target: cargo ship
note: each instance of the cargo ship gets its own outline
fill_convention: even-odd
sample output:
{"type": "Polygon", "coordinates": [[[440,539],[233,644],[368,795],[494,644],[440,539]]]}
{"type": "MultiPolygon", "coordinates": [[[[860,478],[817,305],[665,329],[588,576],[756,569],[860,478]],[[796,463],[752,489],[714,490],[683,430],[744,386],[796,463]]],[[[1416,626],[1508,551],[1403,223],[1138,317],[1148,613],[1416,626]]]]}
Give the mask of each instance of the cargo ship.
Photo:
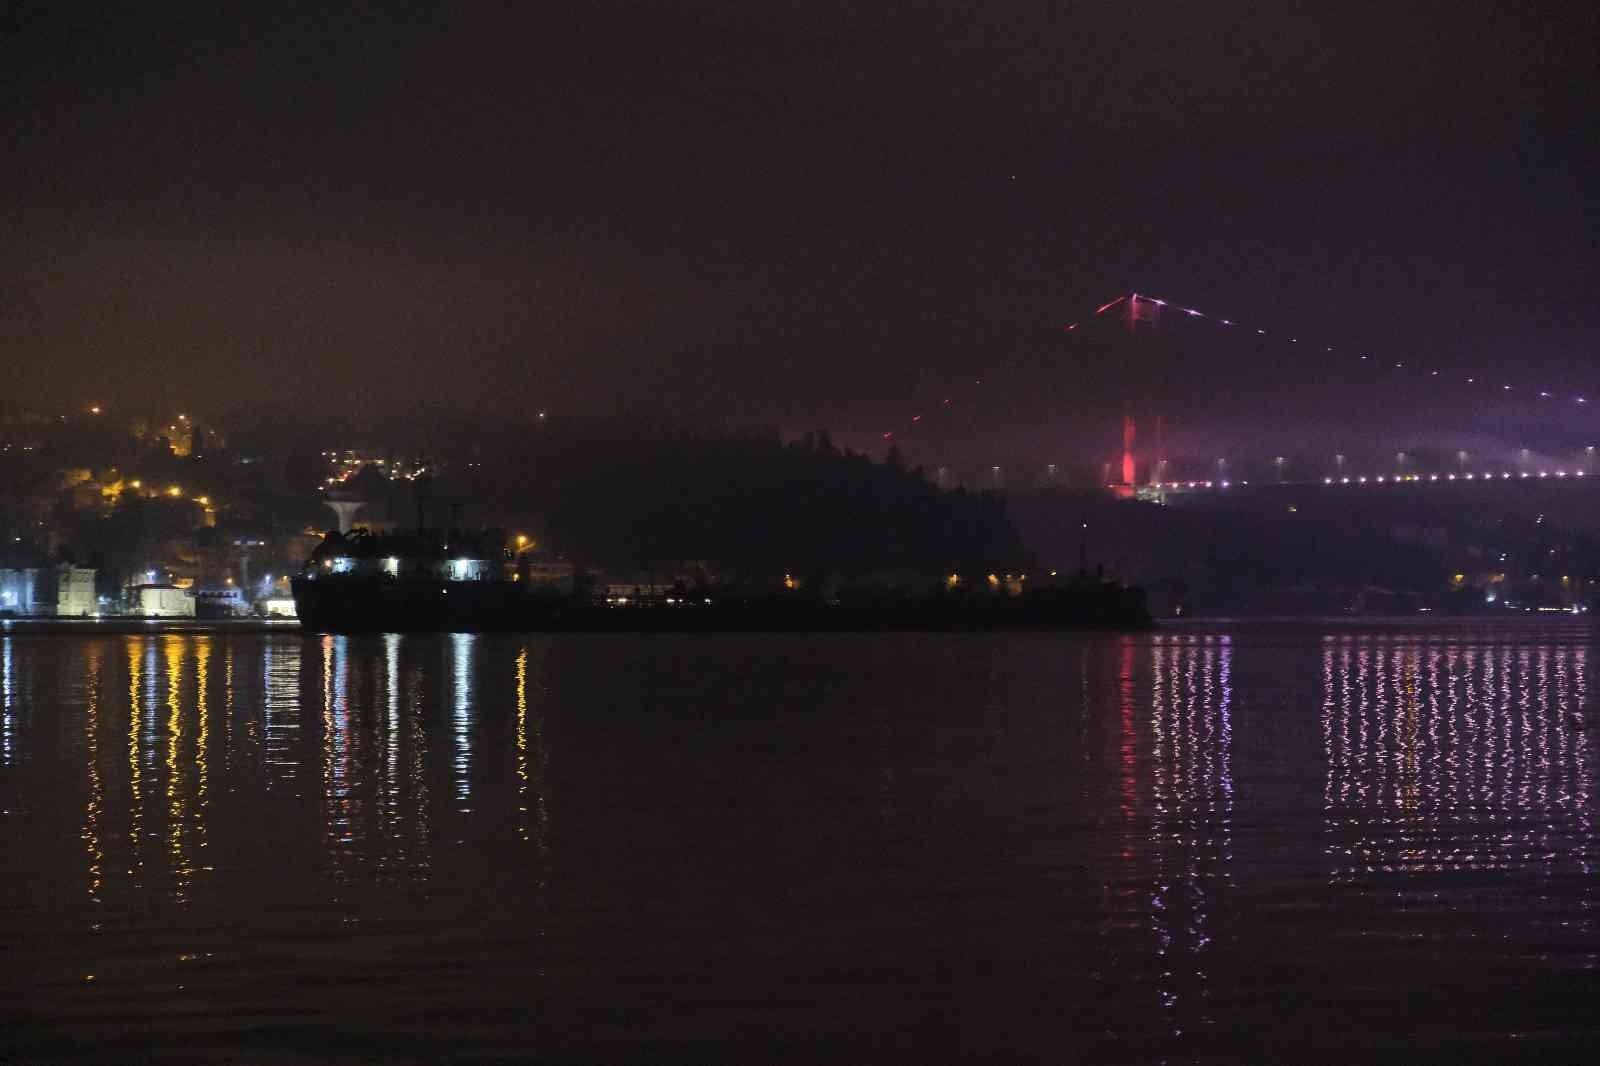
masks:
{"type": "Polygon", "coordinates": [[[291,578],[291,591],[302,627],[317,632],[399,631],[404,630],[445,631],[510,628],[525,620],[529,598],[509,570],[503,535],[495,532],[429,531],[374,533],[359,528],[347,534],[330,532],[313,552],[301,572],[291,578]]]}
{"type": "Polygon", "coordinates": [[[329,533],[290,584],[298,616],[306,631],[343,633],[420,631],[719,632],[733,631],[806,632],[924,629],[1080,628],[1139,629],[1152,625],[1142,590],[1085,573],[1017,595],[969,596],[948,591],[926,596],[900,596],[853,603],[792,594],[754,595],[688,593],[680,590],[617,598],[539,591],[521,580],[502,532],[428,531],[377,534],[358,529],[348,534],[329,533]]]}

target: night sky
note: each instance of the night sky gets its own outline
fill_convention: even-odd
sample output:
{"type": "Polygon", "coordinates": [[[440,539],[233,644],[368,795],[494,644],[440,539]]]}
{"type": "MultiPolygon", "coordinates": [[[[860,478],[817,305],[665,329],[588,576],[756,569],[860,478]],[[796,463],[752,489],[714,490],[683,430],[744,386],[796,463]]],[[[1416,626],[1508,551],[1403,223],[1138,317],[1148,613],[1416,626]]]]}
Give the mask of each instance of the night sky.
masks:
{"type": "MultiPolygon", "coordinates": [[[[759,419],[791,431],[825,424],[865,434],[952,395],[972,409],[969,430],[1029,434],[1105,407],[1097,343],[1067,337],[1061,327],[1128,288],[1456,370],[1507,367],[1600,396],[1595,264],[1597,29],[1594,5],[1349,4],[705,3],[404,6],[413,13],[266,4],[256,16],[166,7],[64,16],[54,4],[6,7],[0,325],[10,403],[224,410],[269,402],[373,415],[432,405],[465,411],[651,412],[693,422],[759,419]]],[[[1259,399],[1263,419],[1323,413],[1311,358],[1304,389],[1286,382],[1284,351],[1207,344],[1189,421],[1200,422],[1209,391],[1259,399]]],[[[1418,393],[1450,431],[1472,431],[1472,410],[1418,393]]],[[[1136,393],[1148,368],[1123,359],[1117,374],[1136,393]]]]}

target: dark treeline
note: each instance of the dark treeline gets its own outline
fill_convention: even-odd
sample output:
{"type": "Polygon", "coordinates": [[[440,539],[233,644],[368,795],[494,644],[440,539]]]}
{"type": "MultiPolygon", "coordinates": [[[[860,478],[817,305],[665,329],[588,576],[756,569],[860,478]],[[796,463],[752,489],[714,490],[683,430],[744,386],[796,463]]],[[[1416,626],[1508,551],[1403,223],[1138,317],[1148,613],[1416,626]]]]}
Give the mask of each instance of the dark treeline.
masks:
{"type": "Polygon", "coordinates": [[[797,576],[832,571],[850,574],[895,570],[927,573],[1020,567],[1021,547],[997,496],[938,491],[919,471],[906,469],[893,450],[884,464],[835,448],[823,432],[784,446],[773,437],[676,435],[666,445],[586,473],[570,485],[552,516],[552,534],[568,550],[608,562],[646,566],[670,560],[703,559],[750,573],[793,571],[797,576]]]}
{"type": "MultiPolygon", "coordinates": [[[[898,571],[935,572],[1019,568],[1024,560],[1020,542],[997,495],[939,491],[920,470],[907,468],[893,449],[884,463],[836,446],[824,430],[786,443],[774,429],[697,428],[666,420],[635,417],[506,421],[440,415],[384,425],[331,425],[300,434],[288,461],[296,482],[307,482],[323,447],[392,447],[438,463],[438,474],[423,487],[428,524],[493,525],[530,533],[552,550],[592,565],[651,568],[668,562],[697,561],[751,574],[898,571]]],[[[416,485],[386,481],[370,469],[344,487],[354,496],[375,501],[374,513],[405,525],[416,521],[416,485]]],[[[252,427],[235,422],[233,438],[282,446],[284,422],[256,418],[252,427]]]]}

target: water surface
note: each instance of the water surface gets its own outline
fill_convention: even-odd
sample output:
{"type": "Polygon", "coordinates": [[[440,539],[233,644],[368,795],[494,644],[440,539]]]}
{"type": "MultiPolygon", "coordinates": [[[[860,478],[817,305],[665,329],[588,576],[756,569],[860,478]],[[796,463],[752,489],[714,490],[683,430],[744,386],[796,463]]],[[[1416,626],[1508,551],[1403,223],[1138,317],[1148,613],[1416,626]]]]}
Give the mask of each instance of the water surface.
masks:
{"type": "Polygon", "coordinates": [[[305,637],[296,632],[164,631],[107,634],[15,626],[0,636],[1,1057],[35,1061],[818,1061],[1478,1061],[1583,1059],[1595,1051],[1600,940],[1596,917],[1594,642],[1585,626],[1496,627],[1219,626],[1132,636],[1068,634],[652,637],[469,636],[305,637]]]}

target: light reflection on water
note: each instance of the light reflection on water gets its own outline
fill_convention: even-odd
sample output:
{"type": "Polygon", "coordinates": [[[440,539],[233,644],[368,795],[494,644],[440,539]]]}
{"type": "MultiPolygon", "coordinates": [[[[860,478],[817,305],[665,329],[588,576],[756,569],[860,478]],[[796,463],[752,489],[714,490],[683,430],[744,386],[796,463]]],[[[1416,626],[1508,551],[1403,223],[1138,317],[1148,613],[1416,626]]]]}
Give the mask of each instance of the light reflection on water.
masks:
{"type": "Polygon", "coordinates": [[[1187,998],[1201,1003],[1196,1021],[1208,1025],[1214,1021],[1203,1004],[1208,997],[1207,971],[1211,933],[1207,920],[1210,897],[1230,880],[1230,840],[1233,799],[1230,672],[1232,648],[1229,638],[1194,645],[1157,641],[1151,649],[1152,693],[1150,702],[1152,786],[1151,847],[1154,884],[1150,902],[1151,923],[1160,960],[1159,995],[1173,1035],[1181,1037],[1184,1025],[1179,1009],[1187,998]]]}
{"type": "Polygon", "coordinates": [[[54,1058],[97,1057],[76,1039],[113,1040],[129,1009],[158,1018],[167,1056],[270,1052],[290,1029],[349,1029],[352,1059],[543,1052],[563,1058],[634,1058],[663,1039],[697,1051],[759,1050],[768,1031],[817,1049],[922,1053],[1042,1050],[1102,1060],[1275,1058],[1273,1041],[1317,1040],[1362,1058],[1407,1047],[1417,1012],[1477,1048],[1535,1028],[1552,1047],[1597,1035],[1566,980],[1600,973],[1593,913],[1593,734],[1587,629],[1543,631],[1228,633],[790,638],[313,637],[212,633],[0,637],[0,844],[20,876],[0,925],[16,987],[10,1017],[54,1058]],[[1416,988],[1450,981],[1478,1012],[1418,999],[1416,988]],[[437,1015],[465,1044],[434,1044],[437,1015]],[[593,1029],[596,995],[618,1021],[593,1029]]]}
{"type": "Polygon", "coordinates": [[[460,804],[458,808],[463,814],[470,811],[472,752],[473,671],[472,654],[475,643],[479,638],[473,634],[452,634],[450,650],[453,667],[452,682],[452,734],[455,744],[455,753],[453,762],[455,795],[460,804]]]}
{"type": "Polygon", "coordinates": [[[1427,642],[1392,642],[1349,638],[1326,643],[1323,654],[1323,723],[1329,872],[1331,879],[1368,882],[1378,875],[1420,872],[1511,870],[1565,865],[1587,875],[1593,843],[1588,759],[1576,712],[1586,705],[1587,647],[1465,647],[1427,642]]]}
{"type": "Polygon", "coordinates": [[[13,639],[9,632],[0,637],[0,764],[9,765],[13,760],[13,738],[16,727],[13,684],[13,639]]]}

